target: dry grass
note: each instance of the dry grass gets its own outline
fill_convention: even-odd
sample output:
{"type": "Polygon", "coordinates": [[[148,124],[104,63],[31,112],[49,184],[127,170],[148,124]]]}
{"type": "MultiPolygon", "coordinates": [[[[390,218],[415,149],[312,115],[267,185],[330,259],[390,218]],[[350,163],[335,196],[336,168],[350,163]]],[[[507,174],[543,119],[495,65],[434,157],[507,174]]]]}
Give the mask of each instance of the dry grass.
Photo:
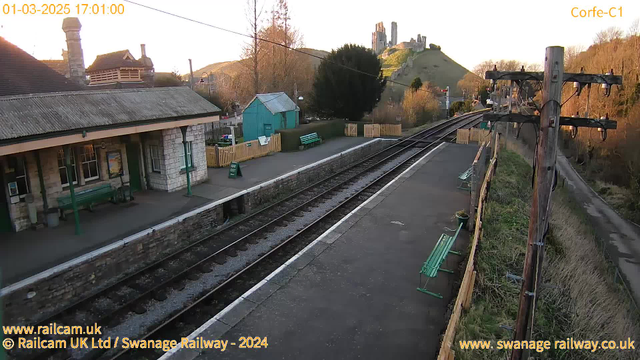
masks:
{"type": "MultiPolygon", "coordinates": [[[[551,222],[553,236],[563,248],[563,256],[551,258],[546,266],[545,277],[548,282],[568,292],[571,301],[561,305],[567,313],[571,313],[570,322],[571,336],[578,339],[612,339],[617,341],[629,338],[638,340],[640,333],[637,316],[633,311],[633,307],[622,285],[614,282],[615,268],[608,264],[588,221],[580,208],[565,189],[561,189],[554,194],[551,222]]],[[[639,359],[640,351],[613,351],[605,353],[608,359],[639,359]]],[[[603,359],[604,352],[593,353],[585,352],[578,358],[595,359],[603,359]]],[[[544,296],[554,296],[558,289],[552,289],[544,296]]]]}
{"type": "MultiPolygon", "coordinates": [[[[615,270],[605,259],[583,210],[570,196],[566,189],[558,188],[554,193],[552,215],[545,248],[544,281],[537,304],[533,340],[562,340],[571,337],[577,340],[614,340],[639,339],[638,318],[622,285],[613,282],[615,270]]],[[[492,183],[483,224],[484,236],[477,254],[477,268],[478,274],[472,307],[461,319],[456,340],[512,340],[512,332],[504,327],[513,326],[516,315],[520,285],[505,278],[507,273],[521,275],[528,229],[531,189],[531,167],[522,157],[511,151],[502,151],[499,156],[497,173],[492,183]]],[[[531,354],[541,359],[639,359],[639,351],[617,351],[553,350],[531,354]]],[[[504,351],[462,351],[455,344],[456,358],[465,359],[503,359],[508,353],[504,351]]]]}

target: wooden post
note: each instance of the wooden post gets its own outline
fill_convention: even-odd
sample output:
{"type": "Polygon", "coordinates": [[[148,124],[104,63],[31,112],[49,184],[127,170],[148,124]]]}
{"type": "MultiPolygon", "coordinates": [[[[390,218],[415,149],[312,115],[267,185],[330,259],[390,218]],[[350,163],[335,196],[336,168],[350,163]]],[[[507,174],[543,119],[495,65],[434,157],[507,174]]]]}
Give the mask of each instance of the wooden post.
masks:
{"type": "MultiPolygon", "coordinates": [[[[564,48],[555,46],[546,48],[543,90],[539,136],[537,148],[535,177],[527,245],[518,313],[514,330],[514,341],[529,340],[532,327],[536,296],[538,291],[544,252],[544,237],[548,228],[550,213],[550,202],[555,173],[559,121],[564,70],[563,58],[564,48]]],[[[528,359],[528,352],[521,350],[514,350],[511,354],[511,360],[528,359]]]]}
{"type": "Polygon", "coordinates": [[[463,303],[463,308],[468,311],[472,302],[472,297],[475,281],[476,275],[476,271],[474,270],[471,276],[467,291],[465,296],[465,300],[463,303]]]}

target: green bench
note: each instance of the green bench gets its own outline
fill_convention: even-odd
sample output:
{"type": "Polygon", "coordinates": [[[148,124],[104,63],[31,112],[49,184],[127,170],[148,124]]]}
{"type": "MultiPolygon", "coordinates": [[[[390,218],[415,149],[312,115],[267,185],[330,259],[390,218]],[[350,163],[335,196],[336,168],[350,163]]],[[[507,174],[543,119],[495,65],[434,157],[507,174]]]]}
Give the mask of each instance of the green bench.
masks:
{"type": "Polygon", "coordinates": [[[312,145],[315,143],[320,143],[323,141],[322,140],[318,135],[316,132],[301,136],[300,137],[300,141],[303,147],[310,145],[312,145]]]}
{"type": "Polygon", "coordinates": [[[471,189],[470,183],[470,179],[472,175],[473,169],[473,167],[470,167],[464,172],[459,175],[458,178],[461,182],[458,188],[463,190],[470,191],[471,189]]]}
{"type": "Polygon", "coordinates": [[[448,254],[451,253],[457,255],[461,255],[461,253],[456,251],[451,250],[452,247],[462,227],[462,223],[461,222],[453,236],[443,233],[431,253],[427,260],[423,265],[419,273],[420,279],[419,285],[422,285],[422,276],[424,275],[428,278],[423,285],[418,287],[417,290],[426,294],[442,299],[444,297],[440,294],[436,293],[427,290],[426,287],[430,279],[435,278],[440,270],[441,271],[449,273],[453,273],[453,270],[442,269],[441,266],[448,254]]]}
{"type": "MultiPolygon", "coordinates": [[[[105,184],[100,186],[75,192],[75,197],[77,206],[88,206],[89,210],[92,210],[93,204],[109,200],[115,201],[116,191],[112,188],[110,184],[105,184]]],[[[70,195],[57,197],[58,206],[62,211],[62,217],[65,219],[64,210],[69,210],[73,208],[71,197],[70,195]]]]}

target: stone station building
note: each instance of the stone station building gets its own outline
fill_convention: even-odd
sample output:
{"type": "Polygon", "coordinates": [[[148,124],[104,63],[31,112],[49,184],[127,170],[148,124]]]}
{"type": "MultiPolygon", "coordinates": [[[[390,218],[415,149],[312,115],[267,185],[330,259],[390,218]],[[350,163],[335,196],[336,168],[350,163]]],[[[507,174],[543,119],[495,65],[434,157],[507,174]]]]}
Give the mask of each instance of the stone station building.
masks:
{"type": "Polygon", "coordinates": [[[219,121],[219,109],[186,87],[91,91],[87,90],[5,96],[0,97],[0,179],[3,190],[0,194],[0,231],[20,231],[44,222],[46,213],[58,211],[58,199],[69,195],[70,180],[76,193],[109,184],[114,190],[126,183],[134,190],[152,189],[173,191],[187,187],[185,156],[185,139],[191,183],[196,184],[207,179],[207,170],[204,131],[204,124],[219,121]],[[70,172],[65,165],[65,146],[70,153],[70,172]]]}

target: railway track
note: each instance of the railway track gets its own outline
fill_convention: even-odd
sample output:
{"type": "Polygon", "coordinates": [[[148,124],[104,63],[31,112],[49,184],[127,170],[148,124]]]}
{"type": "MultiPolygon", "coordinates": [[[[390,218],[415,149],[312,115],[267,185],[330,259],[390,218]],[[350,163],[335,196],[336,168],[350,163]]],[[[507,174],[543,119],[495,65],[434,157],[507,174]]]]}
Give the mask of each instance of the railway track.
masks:
{"type": "MultiPolygon", "coordinates": [[[[479,122],[481,115],[474,113],[443,123],[404,139],[389,147],[358,162],[349,168],[318,181],[235,222],[223,226],[213,234],[186,247],[130,275],[118,282],[72,305],[44,320],[39,324],[55,323],[59,325],[82,326],[97,323],[104,327],[102,337],[117,336],[144,339],[160,338],[167,339],[185,336],[230,303],[322,233],[337,221],[391,180],[393,176],[417,160],[421,154],[450,135],[458,128],[479,122]]],[[[130,359],[153,358],[161,354],[151,352],[92,349],[85,351],[56,350],[27,353],[10,353],[12,359],[63,359],[68,357],[93,359],[122,358],[130,359]]]]}

